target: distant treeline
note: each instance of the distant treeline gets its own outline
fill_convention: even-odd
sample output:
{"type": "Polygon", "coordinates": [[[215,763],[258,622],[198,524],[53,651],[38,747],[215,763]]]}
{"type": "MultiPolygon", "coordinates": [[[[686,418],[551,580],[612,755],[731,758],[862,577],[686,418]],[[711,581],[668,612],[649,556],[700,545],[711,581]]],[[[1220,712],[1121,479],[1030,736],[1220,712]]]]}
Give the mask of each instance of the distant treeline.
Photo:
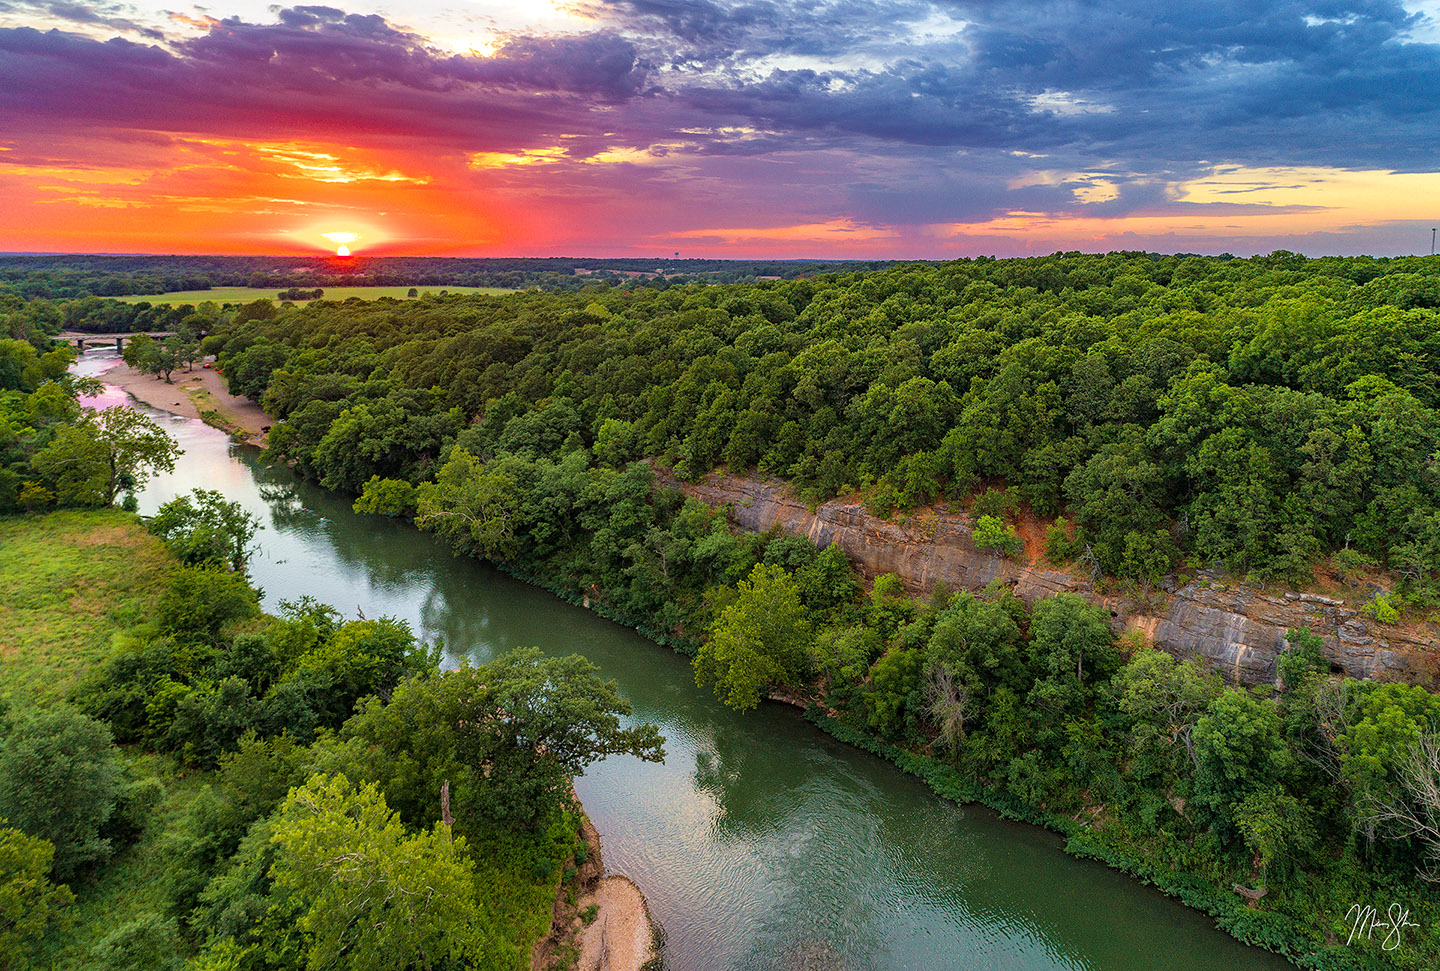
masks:
{"type": "Polygon", "coordinates": [[[341,260],[332,257],[43,255],[39,256],[0,256],[0,294],[12,293],[26,299],[154,294],[232,286],[263,288],[357,286],[465,286],[555,290],[576,289],[602,282],[632,281],[663,285],[695,281],[719,283],[744,282],[764,278],[792,279],[817,273],[874,269],[888,264],[878,261],[746,261],[683,259],[356,257],[341,260]]]}
{"type": "MultiPolygon", "coordinates": [[[[53,301],[48,299],[23,300],[16,296],[0,292],[0,336],[31,341],[42,349],[47,339],[65,329],[90,333],[122,333],[173,330],[197,312],[197,307],[187,304],[174,305],[121,302],[113,299],[93,297],[53,301]]],[[[214,321],[221,312],[218,304],[202,302],[199,309],[207,321],[214,321]]]]}
{"type": "Polygon", "coordinates": [[[1291,253],[1240,261],[1122,254],[1000,261],[980,260],[748,285],[448,298],[405,304],[313,304],[218,332],[211,340],[234,390],[256,399],[281,420],[271,445],[325,484],[357,493],[371,475],[418,481],[434,475],[451,444],[533,425],[557,445],[573,434],[588,448],[614,437],[626,458],[660,457],[688,479],[722,466],[788,478],[813,501],[859,490],[879,514],[996,491],[991,537],[1002,547],[1012,542],[1000,523],[1022,505],[1052,521],[1051,557],[1148,585],[1189,561],[1285,582],[1313,582],[1313,565],[1331,554],[1347,575],[1388,566],[1418,606],[1440,598],[1440,380],[1440,260],[1306,259],[1291,253]]]}

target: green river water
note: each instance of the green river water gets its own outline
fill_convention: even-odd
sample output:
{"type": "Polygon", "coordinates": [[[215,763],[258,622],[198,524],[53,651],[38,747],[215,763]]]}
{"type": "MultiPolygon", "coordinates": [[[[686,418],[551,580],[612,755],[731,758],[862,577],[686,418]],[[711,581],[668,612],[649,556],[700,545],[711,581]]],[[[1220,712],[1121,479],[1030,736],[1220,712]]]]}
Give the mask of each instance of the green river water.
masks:
{"type": "MultiPolygon", "coordinates": [[[[450,661],[463,655],[482,661],[517,646],[538,645],[547,652],[584,654],[615,680],[641,719],[659,724],[669,757],[660,766],[614,756],[576,780],[576,790],[602,836],[606,867],[636,881],[666,935],[666,964],[676,971],[719,969],[865,971],[891,969],[1093,969],[1097,971],[1256,971],[1290,966],[1274,955],[1243,946],[1215,928],[1209,919],[1115,871],[1065,856],[1054,833],[1002,820],[985,808],[951,805],[888,763],[825,737],[792,708],[769,704],[743,716],[727,710],[694,684],[688,660],[630,631],[470,559],[458,558],[431,537],[384,518],[356,516],[345,498],[301,481],[199,422],[151,412],[185,449],[174,473],[152,480],[141,497],[142,513],[195,486],[216,489],[257,513],[264,524],[251,572],[270,610],[281,600],[311,594],[345,613],[402,617],[426,640],[443,638],[450,661]]],[[[102,376],[114,353],[89,353],[75,370],[102,376]]],[[[125,403],[125,394],[111,387],[101,403],[125,403]]]]}

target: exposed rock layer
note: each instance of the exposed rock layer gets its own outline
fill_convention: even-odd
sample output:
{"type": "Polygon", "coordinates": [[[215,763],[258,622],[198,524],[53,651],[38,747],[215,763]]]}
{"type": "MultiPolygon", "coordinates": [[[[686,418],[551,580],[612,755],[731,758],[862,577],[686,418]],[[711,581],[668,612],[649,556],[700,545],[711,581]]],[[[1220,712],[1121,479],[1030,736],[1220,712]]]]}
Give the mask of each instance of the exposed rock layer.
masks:
{"type": "Polygon", "coordinates": [[[788,494],[782,482],[713,474],[700,484],[677,482],[662,473],[661,480],[714,507],[730,507],[733,520],[742,529],[759,532],[777,526],[824,546],[837,543],[868,580],[889,572],[898,575],[912,593],[926,593],[940,581],[953,590],[978,590],[999,578],[1027,603],[1062,592],[1075,592],[1110,609],[1116,629],[1139,628],[1158,647],[1180,657],[1202,656],[1234,684],[1270,684],[1277,678],[1276,657],[1285,647],[1287,629],[1305,627],[1324,638],[1325,651],[1333,666],[1354,677],[1431,681],[1439,651],[1429,625],[1390,626],[1374,623],[1339,600],[1314,594],[1273,591],[1203,571],[1182,585],[1170,584],[1164,592],[1163,605],[1137,609],[1128,598],[1105,595],[1087,578],[976,548],[972,538],[972,516],[963,512],[933,513],[909,518],[902,524],[871,516],[861,505],[837,500],[822,504],[812,512],[805,503],[788,494]]]}

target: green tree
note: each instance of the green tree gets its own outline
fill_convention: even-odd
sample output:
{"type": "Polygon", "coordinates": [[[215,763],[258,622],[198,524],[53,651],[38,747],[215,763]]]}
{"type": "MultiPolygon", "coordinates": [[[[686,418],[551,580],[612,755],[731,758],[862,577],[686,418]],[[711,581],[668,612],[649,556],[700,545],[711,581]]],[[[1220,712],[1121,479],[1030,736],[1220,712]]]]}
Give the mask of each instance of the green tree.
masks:
{"type": "Polygon", "coordinates": [[[914,649],[891,649],[871,667],[869,689],[864,695],[867,713],[867,725],[885,737],[898,738],[908,729],[912,734],[923,705],[922,686],[923,653],[914,649]]]}
{"type": "Polygon", "coordinates": [[[1278,785],[1271,785],[1252,791],[1236,804],[1233,812],[1234,822],[1260,870],[1262,881],[1267,882],[1273,877],[1288,877],[1313,848],[1316,836],[1313,824],[1313,813],[1305,803],[1288,794],[1278,785]]]}
{"type": "Polygon", "coordinates": [[[1118,708],[1130,721],[1130,748],[1135,757],[1134,773],[1142,778],[1156,774],[1170,778],[1180,776],[1194,753],[1194,727],[1222,691],[1222,682],[1217,674],[1203,670],[1192,660],[1181,661],[1166,652],[1147,647],[1136,652],[1116,678],[1118,708]]]}
{"type": "Polygon", "coordinates": [[[1440,733],[1440,697],[1417,685],[1366,683],[1360,686],[1359,696],[1350,715],[1350,724],[1337,741],[1343,778],[1352,791],[1352,798],[1362,825],[1370,826],[1380,804],[1392,798],[1401,785],[1401,771],[1424,736],[1440,733]]]}
{"type": "Polygon", "coordinates": [[[269,873],[279,891],[293,895],[310,968],[334,968],[349,971],[388,971],[395,968],[487,967],[492,963],[478,930],[488,922],[477,899],[475,875],[463,837],[453,840],[443,824],[410,835],[373,785],[357,788],[343,776],[316,775],[289,795],[278,811],[270,838],[276,849],[269,873]]]}
{"type": "Polygon", "coordinates": [[[148,525],[149,530],[164,539],[182,562],[193,566],[212,565],[242,572],[252,549],[251,544],[261,525],[258,518],[246,510],[239,502],[226,500],[219,491],[196,489],[188,496],[180,496],[162,505],[148,525]]]}
{"type": "Polygon", "coordinates": [[[171,335],[155,343],[148,358],[148,369],[164,379],[166,383],[173,383],[172,374],[184,361],[185,341],[178,335],[171,335]]]}
{"type": "Polygon", "coordinates": [[[663,740],[651,723],[626,728],[621,721],[633,711],[611,682],[598,678],[595,666],[577,654],[553,659],[529,648],[508,653],[485,665],[413,679],[400,685],[387,705],[372,699],[345,727],[343,737],[363,742],[363,759],[357,770],[378,781],[404,818],[414,826],[435,817],[441,785],[450,782],[458,827],[475,835],[495,823],[534,829],[571,800],[571,780],[600,758],[623,752],[649,761],[663,760],[663,740]]]}
{"type": "Polygon", "coordinates": [[[182,567],[171,579],[160,601],[156,618],[163,629],[176,635],[177,639],[194,639],[218,642],[222,628],[231,623],[256,617],[259,613],[258,595],[243,575],[209,567],[182,567]]]}
{"type": "Polygon", "coordinates": [[[354,502],[352,508],[357,513],[400,517],[413,516],[416,512],[416,487],[403,480],[383,478],[377,475],[371,477],[365,484],[360,495],[354,502]]]}
{"type": "Polygon", "coordinates": [[[31,966],[30,956],[46,935],[56,933],[63,928],[67,909],[74,899],[68,887],[51,883],[50,876],[55,847],[44,839],[33,837],[7,825],[5,818],[0,817],[0,971],[24,971],[31,966]]]}
{"type": "Polygon", "coordinates": [[[738,582],[736,600],[722,611],[712,627],[710,637],[701,647],[693,663],[699,687],[714,685],[717,694],[728,707],[743,711],[757,706],[763,685],[797,685],[807,673],[810,623],[794,579],[779,567],[757,563],[748,579],[738,582]]]}
{"type": "Polygon", "coordinates": [[[973,531],[973,539],[977,548],[984,550],[996,549],[1008,556],[1015,556],[1024,548],[1014,528],[995,516],[985,515],[980,517],[973,531]]]}
{"type": "Polygon", "coordinates": [[[459,548],[473,550],[485,556],[506,557],[514,552],[514,520],[516,513],[517,496],[514,483],[505,475],[488,471],[483,463],[468,451],[456,447],[432,483],[425,483],[416,492],[416,525],[447,538],[459,548]]]}
{"type": "Polygon", "coordinates": [[[386,617],[371,620],[358,620],[344,624],[314,647],[296,659],[293,667],[300,672],[322,673],[345,699],[337,707],[346,711],[361,697],[374,694],[386,697],[404,677],[424,672],[439,664],[439,656],[417,642],[407,622],[386,617]]]}
{"type": "Polygon", "coordinates": [[[985,697],[1001,684],[1023,691],[1032,681],[1032,673],[1024,654],[1024,640],[1015,619],[999,601],[979,599],[969,594],[955,595],[938,615],[926,647],[926,667],[943,667],[951,671],[964,687],[970,699],[970,717],[979,715],[985,697]]]}
{"type": "Polygon", "coordinates": [[[60,881],[70,881],[86,866],[108,860],[113,850],[108,829],[125,788],[125,772],[108,728],[67,704],[25,712],[13,718],[0,738],[0,814],[28,835],[49,841],[54,847],[54,875],[60,881]]]}
{"type": "Polygon", "coordinates": [[[1225,689],[1210,705],[1194,728],[1196,754],[1195,801],[1227,824],[1236,821],[1238,808],[1252,795],[1279,785],[1291,767],[1291,759],[1281,736],[1279,717],[1273,704],[1259,700],[1240,689],[1225,689]]]}
{"type": "Polygon", "coordinates": [[[1092,684],[1107,679],[1119,666],[1119,655],[1115,648],[1107,611],[1076,594],[1064,593],[1038,602],[1034,608],[1031,625],[1031,650],[1045,672],[1031,690],[1030,701],[1053,713],[1075,712],[1088,701],[1092,684]]]}
{"type": "Polygon", "coordinates": [[[61,428],[51,443],[34,457],[33,464],[37,471],[57,483],[56,491],[62,504],[112,506],[120,491],[137,491],[154,471],[171,472],[180,450],[174,440],[146,416],[130,408],[117,406],[84,415],[73,424],[61,428]]]}
{"type": "Polygon", "coordinates": [[[134,335],[124,342],[121,354],[122,360],[131,368],[142,373],[154,373],[154,361],[158,354],[158,342],[148,335],[143,333],[134,335]]]}

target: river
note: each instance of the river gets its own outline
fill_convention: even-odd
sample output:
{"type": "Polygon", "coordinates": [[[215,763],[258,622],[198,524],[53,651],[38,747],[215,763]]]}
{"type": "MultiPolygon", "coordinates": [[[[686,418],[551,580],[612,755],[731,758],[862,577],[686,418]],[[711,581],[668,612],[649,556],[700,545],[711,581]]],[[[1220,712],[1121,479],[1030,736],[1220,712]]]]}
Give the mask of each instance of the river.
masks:
{"type": "MultiPolygon", "coordinates": [[[[729,711],[695,686],[688,660],[628,630],[468,558],[458,558],[434,538],[392,521],[353,514],[346,499],[298,479],[200,422],[152,411],[111,386],[101,402],[131,404],[154,416],[185,450],[173,473],[153,478],[139,498],[143,514],[193,487],[216,489],[253,511],[264,523],[251,571],[267,607],[308,594],[348,614],[403,617],[425,640],[443,639],[450,663],[463,655],[481,662],[517,646],[537,645],[549,653],[582,653],[616,681],[639,719],[655,722],[668,741],[663,765],[612,756],[576,780],[576,790],[602,836],[606,868],[633,878],[666,933],[665,958],[672,971],[756,971],[925,969],[1250,971],[1290,967],[1278,957],[1240,944],[1215,928],[1209,919],[1113,870],[1064,855],[1057,835],[1001,819],[987,809],[950,804],[891,765],[821,734],[794,709],[769,703],[745,716],[729,711]]],[[[89,352],[74,370],[102,377],[116,355],[89,352]]]]}

